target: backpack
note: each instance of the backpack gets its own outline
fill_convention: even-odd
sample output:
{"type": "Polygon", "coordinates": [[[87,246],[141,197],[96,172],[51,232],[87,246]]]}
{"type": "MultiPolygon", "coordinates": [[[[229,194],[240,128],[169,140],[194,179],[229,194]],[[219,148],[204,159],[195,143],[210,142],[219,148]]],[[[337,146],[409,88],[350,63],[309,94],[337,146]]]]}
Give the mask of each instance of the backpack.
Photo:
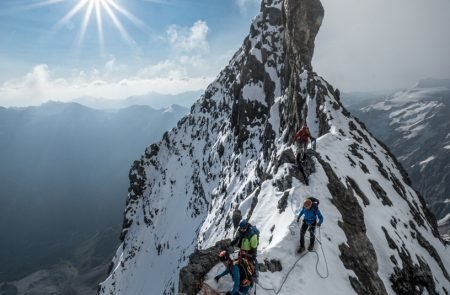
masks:
{"type": "Polygon", "coordinates": [[[257,228],[257,227],[253,225],[250,229],[251,230],[251,234],[250,237],[254,234],[258,235],[257,236],[258,244],[259,246],[259,240],[260,232],[257,228]]]}
{"type": "MultiPolygon", "coordinates": [[[[249,239],[254,235],[256,234],[257,236],[258,246],[259,244],[259,240],[260,232],[255,225],[250,225],[250,227],[247,232],[247,233],[242,236],[241,234],[241,240],[243,237],[247,237],[249,239]]],[[[241,242],[240,240],[239,245],[241,242]]]]}
{"type": "Polygon", "coordinates": [[[319,206],[320,202],[317,198],[312,197],[308,197],[308,199],[312,201],[312,208],[314,211],[315,215],[317,215],[317,211],[319,210],[319,206]]]}

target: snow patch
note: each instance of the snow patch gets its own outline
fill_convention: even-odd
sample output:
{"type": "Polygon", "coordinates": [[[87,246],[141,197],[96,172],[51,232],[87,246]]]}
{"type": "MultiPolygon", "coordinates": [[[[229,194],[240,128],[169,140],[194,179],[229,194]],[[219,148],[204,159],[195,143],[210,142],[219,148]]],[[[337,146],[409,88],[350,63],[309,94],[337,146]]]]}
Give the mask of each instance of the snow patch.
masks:
{"type": "Polygon", "coordinates": [[[263,83],[259,81],[257,83],[253,83],[245,85],[242,90],[243,99],[250,101],[256,101],[266,106],[267,106],[267,103],[265,99],[266,96],[264,90],[263,83]]]}
{"type": "Polygon", "coordinates": [[[438,221],[438,226],[442,226],[446,224],[450,221],[450,213],[448,214],[443,218],[438,221]]]}
{"type": "Polygon", "coordinates": [[[419,161],[419,165],[423,166],[424,165],[425,165],[431,161],[435,159],[435,157],[433,156],[431,156],[426,159],[420,162],[419,161]]]}

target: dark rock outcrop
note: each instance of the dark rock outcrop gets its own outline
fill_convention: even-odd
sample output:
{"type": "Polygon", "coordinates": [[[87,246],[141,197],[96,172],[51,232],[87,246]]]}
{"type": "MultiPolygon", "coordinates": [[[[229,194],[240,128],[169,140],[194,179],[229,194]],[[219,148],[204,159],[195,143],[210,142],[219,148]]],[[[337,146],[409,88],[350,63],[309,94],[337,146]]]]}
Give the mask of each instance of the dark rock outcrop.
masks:
{"type": "MultiPolygon", "coordinates": [[[[284,3],[284,26],[286,29],[286,36],[287,54],[296,59],[296,65],[311,67],[311,62],[313,55],[315,38],[323,21],[324,11],[322,4],[319,0],[305,0],[301,1],[297,0],[286,0],[284,3]]],[[[301,67],[296,68],[300,69],[301,67]]]]}
{"type": "Polygon", "coordinates": [[[228,249],[230,246],[230,240],[223,240],[225,241],[220,241],[213,247],[203,250],[198,250],[189,256],[189,261],[188,265],[182,268],[180,272],[179,281],[179,285],[178,292],[184,294],[197,294],[199,291],[205,276],[211,269],[213,267],[220,262],[219,259],[218,254],[220,251],[228,249]]]}
{"type": "Polygon", "coordinates": [[[358,278],[350,278],[352,286],[357,293],[361,295],[366,294],[388,294],[381,279],[377,274],[378,270],[377,258],[373,246],[367,236],[363,213],[352,190],[345,187],[340,181],[329,164],[318,157],[318,159],[326,173],[329,181],[328,188],[333,198],[333,203],[342,214],[343,221],[338,223],[345,233],[347,238],[348,244],[341,244],[339,247],[341,251],[341,258],[346,268],[353,270],[358,278]]]}

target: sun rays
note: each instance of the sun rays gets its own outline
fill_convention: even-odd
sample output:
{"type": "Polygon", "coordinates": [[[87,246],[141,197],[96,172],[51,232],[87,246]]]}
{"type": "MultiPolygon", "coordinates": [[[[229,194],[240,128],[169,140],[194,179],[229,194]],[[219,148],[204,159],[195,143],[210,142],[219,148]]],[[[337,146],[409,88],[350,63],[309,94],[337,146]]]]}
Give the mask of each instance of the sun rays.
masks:
{"type": "MultiPolygon", "coordinates": [[[[76,15],[85,13],[84,14],[80,23],[76,40],[76,46],[80,47],[82,44],[89,26],[90,22],[94,21],[97,32],[99,45],[102,49],[105,43],[104,28],[104,21],[111,21],[125,43],[132,47],[133,40],[119,17],[119,15],[125,18],[142,31],[147,32],[148,28],[143,22],[122,6],[115,0],[78,0],[74,6],[52,27],[51,32],[55,32],[60,30],[64,26],[71,22],[76,15]]],[[[26,6],[26,8],[37,8],[57,4],[70,2],[70,0],[46,0],[26,6]]]]}

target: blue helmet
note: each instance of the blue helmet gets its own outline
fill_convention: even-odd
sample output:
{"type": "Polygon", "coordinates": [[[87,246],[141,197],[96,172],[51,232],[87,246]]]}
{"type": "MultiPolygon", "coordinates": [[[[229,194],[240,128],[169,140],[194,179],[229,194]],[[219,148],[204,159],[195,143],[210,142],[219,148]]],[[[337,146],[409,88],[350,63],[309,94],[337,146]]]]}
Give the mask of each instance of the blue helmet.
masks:
{"type": "Polygon", "coordinates": [[[239,225],[240,229],[247,229],[249,225],[248,221],[246,219],[242,219],[239,225]]]}

